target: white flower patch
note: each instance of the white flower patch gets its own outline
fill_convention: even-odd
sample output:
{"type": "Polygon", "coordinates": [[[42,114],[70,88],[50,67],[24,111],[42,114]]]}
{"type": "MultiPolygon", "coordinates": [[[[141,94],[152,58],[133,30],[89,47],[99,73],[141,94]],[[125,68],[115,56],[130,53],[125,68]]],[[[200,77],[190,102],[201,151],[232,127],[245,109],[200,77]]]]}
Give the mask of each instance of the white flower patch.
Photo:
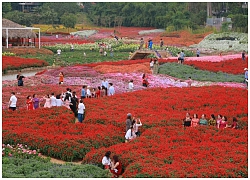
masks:
{"type": "Polygon", "coordinates": [[[163,29],[154,29],[150,30],[143,30],[138,32],[139,35],[141,35],[153,33],[158,33],[165,32],[165,30],[163,29]]]}
{"type": "Polygon", "coordinates": [[[81,36],[88,37],[97,33],[97,30],[86,30],[82,31],[72,32],[70,34],[75,36],[78,35],[76,36],[81,36]]]}
{"type": "Polygon", "coordinates": [[[245,33],[238,33],[233,32],[229,33],[224,33],[214,34],[210,34],[207,36],[198,44],[191,45],[190,47],[194,48],[215,50],[218,51],[232,51],[230,50],[237,51],[244,51],[242,50],[248,51],[248,35],[245,33]],[[227,39],[227,38],[232,40],[219,40],[222,39],[227,39]]]}

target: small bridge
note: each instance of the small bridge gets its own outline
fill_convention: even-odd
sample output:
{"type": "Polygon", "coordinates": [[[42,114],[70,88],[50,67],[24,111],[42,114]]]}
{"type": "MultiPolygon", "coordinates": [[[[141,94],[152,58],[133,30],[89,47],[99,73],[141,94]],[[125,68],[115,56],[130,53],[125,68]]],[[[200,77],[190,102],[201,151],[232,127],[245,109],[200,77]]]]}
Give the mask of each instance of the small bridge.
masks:
{"type": "Polygon", "coordinates": [[[146,56],[152,55],[152,54],[156,56],[154,57],[161,58],[166,58],[172,56],[169,53],[163,50],[136,50],[130,57],[129,59],[132,60],[139,59],[143,59],[148,57],[146,56]]]}

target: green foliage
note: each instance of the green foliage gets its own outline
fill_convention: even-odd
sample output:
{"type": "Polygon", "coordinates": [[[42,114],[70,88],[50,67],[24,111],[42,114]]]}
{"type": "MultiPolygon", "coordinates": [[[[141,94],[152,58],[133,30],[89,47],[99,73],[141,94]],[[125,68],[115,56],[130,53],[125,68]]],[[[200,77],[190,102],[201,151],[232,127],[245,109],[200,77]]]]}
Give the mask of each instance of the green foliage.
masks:
{"type": "Polygon", "coordinates": [[[59,58],[56,54],[52,55],[23,55],[20,57],[29,58],[34,58],[44,60],[50,64],[51,66],[55,60],[55,65],[61,65],[63,66],[77,64],[81,64],[97,62],[114,61],[116,61],[128,59],[129,53],[127,52],[116,52],[112,53],[115,55],[112,57],[111,58],[110,53],[111,52],[107,51],[107,56],[101,56],[97,50],[93,51],[87,50],[86,51],[74,50],[74,52],[70,52],[69,48],[67,49],[61,53],[60,57],[59,58]],[[83,55],[84,51],[86,54],[86,56],[83,55]]]}
{"type": "Polygon", "coordinates": [[[37,158],[25,159],[13,157],[9,158],[10,157],[3,157],[2,162],[2,177],[5,178],[107,178],[111,177],[111,175],[109,171],[105,170],[93,165],[75,165],[70,163],[64,164],[66,165],[55,164],[45,161],[41,158],[37,158]]]}
{"type": "Polygon", "coordinates": [[[11,11],[12,7],[11,9],[11,3],[9,2],[2,2],[2,13],[4,14],[10,11],[11,11]]]}
{"type": "Polygon", "coordinates": [[[159,67],[159,74],[166,74],[171,76],[174,77],[182,79],[188,79],[188,77],[192,77],[193,80],[202,81],[221,82],[237,82],[242,83],[244,76],[242,75],[235,75],[219,72],[216,73],[202,70],[198,70],[198,69],[191,66],[174,63],[165,63],[159,67]]]}
{"type": "Polygon", "coordinates": [[[26,26],[28,26],[28,27],[32,25],[36,20],[36,16],[31,15],[33,14],[27,13],[26,13],[18,11],[11,11],[3,15],[3,18],[5,18],[19,24],[26,26]]]}
{"type": "Polygon", "coordinates": [[[76,24],[76,16],[73,14],[71,13],[67,14],[69,13],[65,13],[61,18],[61,23],[67,28],[74,28],[76,24]]]}

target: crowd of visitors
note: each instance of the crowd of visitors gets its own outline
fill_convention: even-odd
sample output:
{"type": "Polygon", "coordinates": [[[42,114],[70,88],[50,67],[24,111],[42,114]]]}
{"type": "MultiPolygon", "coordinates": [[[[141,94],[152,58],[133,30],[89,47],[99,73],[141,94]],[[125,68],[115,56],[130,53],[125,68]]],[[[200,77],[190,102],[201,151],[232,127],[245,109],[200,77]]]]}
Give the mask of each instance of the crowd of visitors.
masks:
{"type": "Polygon", "coordinates": [[[233,117],[233,120],[231,125],[228,124],[227,117],[219,114],[217,117],[217,120],[214,114],[211,114],[209,119],[207,119],[205,114],[202,114],[200,119],[199,119],[197,114],[194,114],[191,118],[190,113],[186,113],[186,117],[183,120],[183,126],[185,127],[189,127],[206,126],[214,126],[220,129],[229,128],[239,129],[239,125],[236,117],[233,117]]]}

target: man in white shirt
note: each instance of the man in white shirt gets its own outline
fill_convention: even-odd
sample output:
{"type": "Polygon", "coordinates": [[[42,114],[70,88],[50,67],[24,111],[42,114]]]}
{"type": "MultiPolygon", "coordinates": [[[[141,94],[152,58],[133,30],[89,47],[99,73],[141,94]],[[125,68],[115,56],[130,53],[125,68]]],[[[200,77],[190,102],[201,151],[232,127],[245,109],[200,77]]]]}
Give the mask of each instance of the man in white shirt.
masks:
{"type": "Polygon", "coordinates": [[[80,100],[80,102],[78,106],[78,120],[81,124],[84,119],[84,115],[85,105],[84,105],[82,100],[80,100]]]}
{"type": "Polygon", "coordinates": [[[56,106],[56,96],[55,98],[54,93],[52,93],[50,98],[51,100],[51,104],[52,108],[54,106],[56,106]]]}
{"type": "Polygon", "coordinates": [[[57,51],[57,55],[59,56],[61,54],[61,50],[59,48],[57,51]]]}
{"type": "Polygon", "coordinates": [[[108,96],[113,96],[115,94],[115,90],[113,86],[113,83],[109,83],[108,96]]]}
{"type": "Polygon", "coordinates": [[[133,82],[133,80],[130,80],[128,87],[130,92],[132,92],[134,87],[133,82]]]}
{"type": "Polygon", "coordinates": [[[17,99],[14,92],[11,92],[11,96],[9,102],[9,109],[14,111],[15,109],[16,111],[16,107],[17,99]]]}

